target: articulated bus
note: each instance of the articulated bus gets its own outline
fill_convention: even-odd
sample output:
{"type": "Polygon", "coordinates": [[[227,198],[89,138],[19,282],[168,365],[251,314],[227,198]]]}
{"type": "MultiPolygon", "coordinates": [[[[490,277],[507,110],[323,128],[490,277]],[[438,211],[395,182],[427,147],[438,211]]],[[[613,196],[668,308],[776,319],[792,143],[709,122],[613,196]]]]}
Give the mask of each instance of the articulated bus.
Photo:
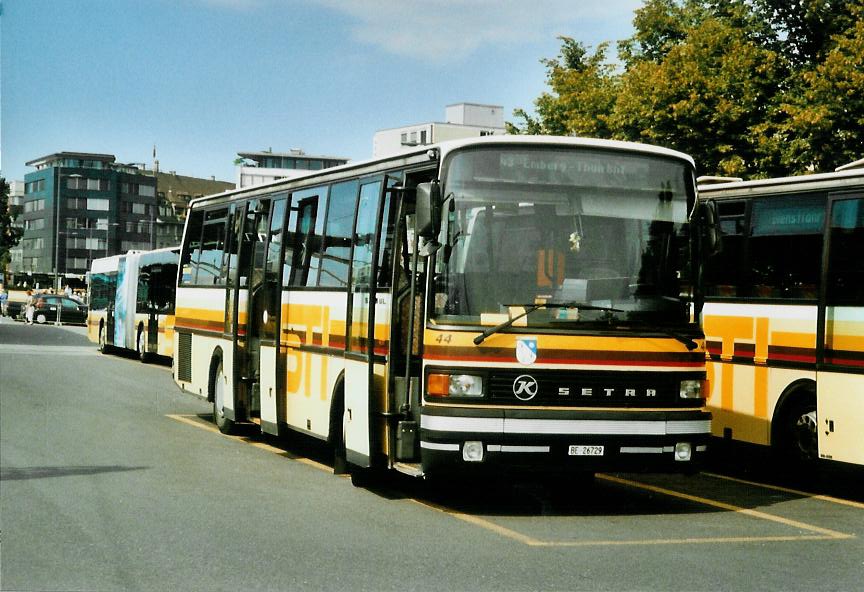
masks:
{"type": "Polygon", "coordinates": [[[174,306],[179,258],[179,246],[149,251],[130,251],[126,254],[97,259],[92,262],[89,281],[88,338],[99,345],[99,350],[106,354],[116,348],[135,351],[143,362],[155,356],[172,357],[174,349],[174,306]]]}
{"type": "Polygon", "coordinates": [[[818,458],[864,465],[864,168],[803,176],[700,186],[700,199],[713,200],[722,231],[722,252],[706,262],[704,324],[709,356],[710,408],[713,414],[713,435],[736,441],[772,447],[782,459],[803,470],[815,468],[818,458]]]}
{"type": "Polygon", "coordinates": [[[711,426],[702,389],[706,377],[704,339],[699,324],[698,260],[700,240],[693,160],[678,152],[639,144],[573,138],[498,136],[442,143],[368,162],[347,165],[192,201],[185,228],[177,293],[174,376],[181,389],[212,401],[215,424],[228,433],[240,422],[255,422],[265,434],[300,432],[332,443],[335,470],[363,474],[365,468],[388,468],[416,476],[457,471],[541,469],[576,473],[619,468],[692,472],[705,454],[711,426]]]}

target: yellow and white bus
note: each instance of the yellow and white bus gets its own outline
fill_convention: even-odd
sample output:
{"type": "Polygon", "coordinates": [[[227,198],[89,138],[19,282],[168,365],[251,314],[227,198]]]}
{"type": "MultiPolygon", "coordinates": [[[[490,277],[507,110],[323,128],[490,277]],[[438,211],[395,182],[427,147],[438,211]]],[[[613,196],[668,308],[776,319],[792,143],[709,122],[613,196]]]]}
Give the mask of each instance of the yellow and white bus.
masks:
{"type": "Polygon", "coordinates": [[[179,257],[179,246],[149,251],[131,251],[126,254],[92,260],[89,278],[88,338],[99,345],[100,352],[107,353],[116,348],[135,351],[143,362],[155,356],[172,357],[174,349],[174,301],[176,289],[179,257]]]}
{"type": "Polygon", "coordinates": [[[703,333],[690,315],[702,305],[689,273],[698,255],[694,166],[688,155],[640,144],[571,138],[496,136],[426,146],[378,160],[348,165],[192,201],[186,224],[177,294],[174,376],[181,389],[212,401],[215,423],[227,433],[239,422],[256,422],[265,434],[292,430],[330,441],[335,449],[335,470],[381,467],[421,476],[452,470],[530,468],[579,472],[612,469],[693,471],[704,456],[711,427],[703,393],[705,358],[703,333]]]}
{"type": "Polygon", "coordinates": [[[852,168],[832,173],[744,182],[732,182],[700,186],[700,198],[714,201],[722,230],[722,252],[706,262],[704,323],[709,359],[710,398],[714,436],[771,447],[794,465],[813,466],[818,458],[864,465],[864,169],[852,168]]]}

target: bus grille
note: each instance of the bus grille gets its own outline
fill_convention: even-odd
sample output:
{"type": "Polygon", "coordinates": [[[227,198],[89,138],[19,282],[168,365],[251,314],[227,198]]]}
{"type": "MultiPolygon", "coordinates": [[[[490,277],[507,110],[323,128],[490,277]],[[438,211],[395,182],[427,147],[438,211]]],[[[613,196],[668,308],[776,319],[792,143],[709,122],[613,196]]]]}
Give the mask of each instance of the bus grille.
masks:
{"type": "Polygon", "coordinates": [[[679,398],[680,379],[700,379],[700,376],[682,376],[677,374],[650,372],[594,372],[535,370],[495,371],[489,378],[490,403],[513,405],[541,405],[625,407],[636,406],[692,406],[697,404],[696,400],[679,398]]]}
{"type": "Polygon", "coordinates": [[[192,378],[192,337],[191,333],[185,333],[179,332],[178,335],[179,344],[177,374],[178,381],[191,382],[192,378]]]}

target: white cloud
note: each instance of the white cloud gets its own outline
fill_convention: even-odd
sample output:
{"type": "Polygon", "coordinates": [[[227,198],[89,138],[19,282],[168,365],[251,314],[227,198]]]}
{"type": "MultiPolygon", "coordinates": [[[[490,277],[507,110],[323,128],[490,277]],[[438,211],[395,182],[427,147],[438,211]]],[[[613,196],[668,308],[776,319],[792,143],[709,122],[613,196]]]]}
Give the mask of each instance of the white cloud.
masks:
{"type": "Polygon", "coordinates": [[[377,47],[394,54],[435,62],[441,62],[457,60],[482,46],[519,44],[562,34],[578,36],[580,32],[600,30],[611,21],[632,20],[633,11],[642,4],[642,0],[312,0],[313,2],[353,18],[352,36],[359,42],[377,47]]]}

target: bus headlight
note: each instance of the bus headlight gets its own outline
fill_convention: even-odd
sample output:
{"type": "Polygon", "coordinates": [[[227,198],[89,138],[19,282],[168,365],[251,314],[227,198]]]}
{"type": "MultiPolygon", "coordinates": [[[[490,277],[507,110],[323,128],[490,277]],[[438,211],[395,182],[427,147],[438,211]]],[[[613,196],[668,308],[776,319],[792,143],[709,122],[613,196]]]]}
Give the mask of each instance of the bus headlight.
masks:
{"type": "Polygon", "coordinates": [[[429,374],[427,384],[427,395],[434,397],[482,397],[483,393],[483,379],[481,376],[465,374],[429,374]]]}
{"type": "Polygon", "coordinates": [[[680,383],[680,398],[685,399],[697,399],[703,397],[702,390],[702,380],[682,380],[680,383]]]}

